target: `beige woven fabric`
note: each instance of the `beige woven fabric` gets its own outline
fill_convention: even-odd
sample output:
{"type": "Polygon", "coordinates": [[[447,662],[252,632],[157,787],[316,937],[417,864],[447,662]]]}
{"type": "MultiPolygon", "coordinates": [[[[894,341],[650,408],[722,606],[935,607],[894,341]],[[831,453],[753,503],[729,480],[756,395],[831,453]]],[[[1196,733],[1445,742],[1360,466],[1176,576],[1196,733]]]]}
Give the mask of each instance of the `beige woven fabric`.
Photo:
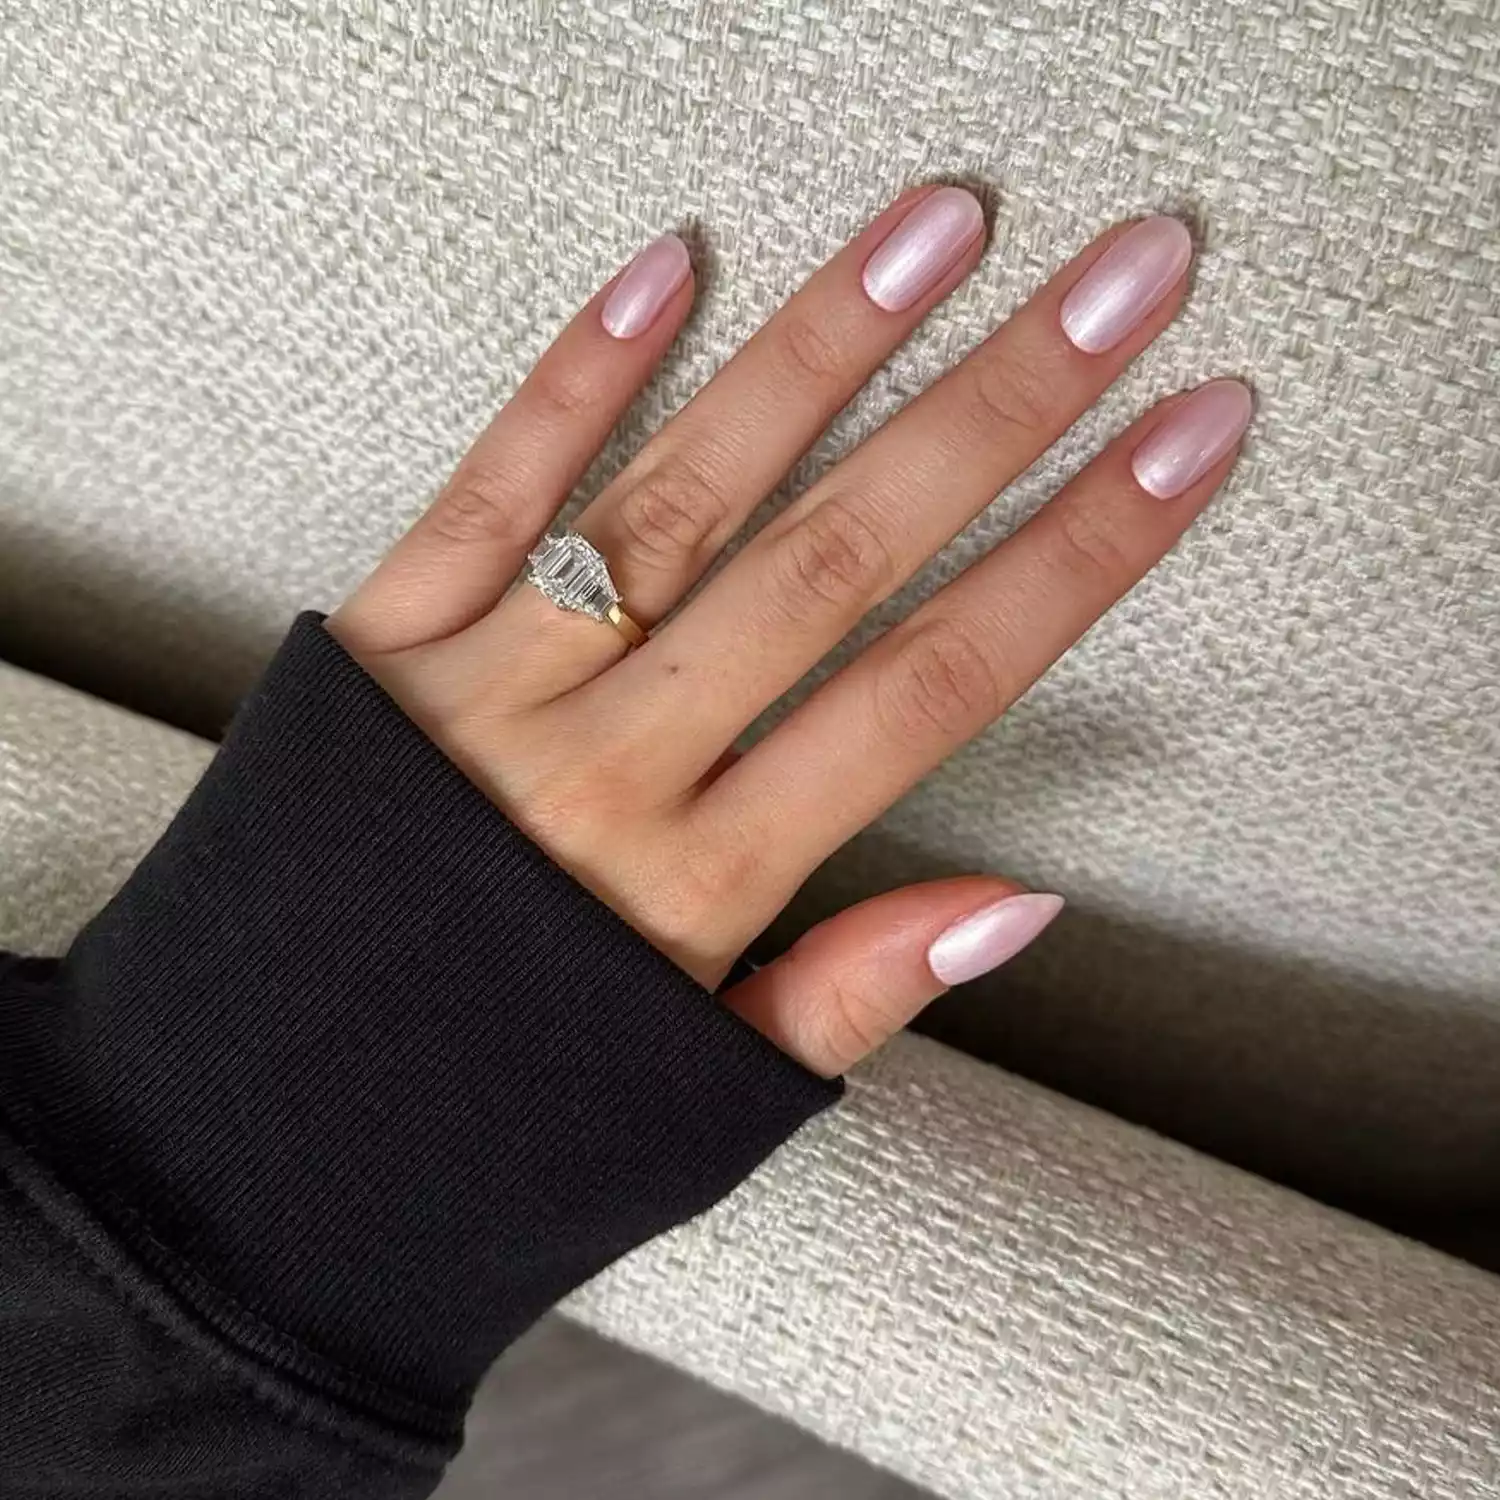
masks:
{"type": "MultiPolygon", "coordinates": [[[[628,1344],[661,1355],[955,1500],[1411,1500],[1481,1500],[1500,1492],[1500,1281],[922,1039],[906,1037],[855,1076],[845,1105],[811,1125],[718,1210],[630,1257],[574,1298],[567,1312],[628,1344]]],[[[35,678],[0,667],[0,944],[54,948],[101,902],[174,808],[207,758],[203,744],[35,678]]]]}
{"type": "Polygon", "coordinates": [[[897,0],[732,6],[673,0],[257,0],[0,1],[0,652],[210,729],[220,722],[296,606],[332,603],[406,523],[573,306],[649,235],[686,224],[705,247],[703,305],[672,364],[605,463],[606,472],[862,220],[904,184],[942,174],[986,184],[997,201],[995,243],[980,272],[887,370],[806,467],[813,472],[970,346],[1057,262],[1116,216],[1163,208],[1189,217],[1203,245],[1186,313],[1109,399],[876,624],[990,546],[1127,416],[1164,391],[1218,371],[1251,377],[1261,406],[1250,450],[1227,495],[1179,553],[998,729],[932,779],[818,884],[797,916],[931,869],[1002,868],[1070,896],[1074,914],[1015,976],[1008,997],[969,997],[940,1024],[978,1050],[1276,1175],[1392,1213],[1493,1206],[1500,1121],[1500,515],[1497,454],[1500,5],[1369,1],[897,0]]]}

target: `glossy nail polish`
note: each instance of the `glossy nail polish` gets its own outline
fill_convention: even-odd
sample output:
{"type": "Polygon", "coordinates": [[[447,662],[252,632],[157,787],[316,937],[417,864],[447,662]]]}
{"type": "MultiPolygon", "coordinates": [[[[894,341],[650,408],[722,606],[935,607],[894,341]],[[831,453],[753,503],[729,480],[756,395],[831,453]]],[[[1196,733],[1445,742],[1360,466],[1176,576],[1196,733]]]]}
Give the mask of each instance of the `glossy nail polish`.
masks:
{"type": "Polygon", "coordinates": [[[1063,897],[1046,893],[1022,893],[999,901],[966,916],[945,930],[929,947],[927,959],[931,972],[942,984],[951,985],[966,981],[998,967],[1034,940],[1063,909],[1063,897]]]}
{"type": "Polygon", "coordinates": [[[942,187],[922,200],[892,231],[867,260],[861,280],[868,297],[884,311],[898,312],[911,306],[936,285],[984,230],[982,207],[971,193],[956,187],[942,187]]]}
{"type": "Polygon", "coordinates": [[[1103,353],[1125,339],[1165,297],[1190,263],[1192,252],[1191,238],[1184,224],[1170,217],[1154,217],[1137,224],[1120,236],[1069,291],[1061,306],[1060,317],[1065,336],[1081,351],[1091,354],[1103,353]]]}
{"type": "Polygon", "coordinates": [[[685,243],[674,234],[665,234],[640,252],[621,275],[603,308],[601,318],[607,333],[620,340],[632,339],[647,330],[666,307],[678,289],[691,273],[690,257],[685,243]]]}
{"type": "Polygon", "coordinates": [[[1220,378],[1196,389],[1146,437],[1134,453],[1131,464],[1135,478],[1144,490],[1160,499],[1173,499],[1188,489],[1232,449],[1247,427],[1254,409],[1250,391],[1239,381],[1220,378]]]}

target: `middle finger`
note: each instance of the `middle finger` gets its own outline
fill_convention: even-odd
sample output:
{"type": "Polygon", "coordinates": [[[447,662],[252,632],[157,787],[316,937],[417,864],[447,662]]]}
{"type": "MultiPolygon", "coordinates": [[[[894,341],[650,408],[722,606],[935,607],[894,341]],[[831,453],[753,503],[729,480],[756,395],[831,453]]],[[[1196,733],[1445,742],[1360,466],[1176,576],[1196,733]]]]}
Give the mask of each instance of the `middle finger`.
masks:
{"type": "MultiPolygon", "coordinates": [[[[919,189],[899,199],[813,276],[581,514],[575,528],[603,553],[630,616],[648,630],[677,606],[738,529],[879,365],[978,262],[984,243],[984,219],[978,198],[957,186],[919,189]]],[[[563,655],[546,670],[553,697],[589,679],[617,660],[623,649],[614,631],[583,628],[569,634],[563,655]]],[[[487,656],[497,642],[535,635],[538,621],[554,609],[533,589],[510,593],[479,628],[476,648],[487,656]]]]}

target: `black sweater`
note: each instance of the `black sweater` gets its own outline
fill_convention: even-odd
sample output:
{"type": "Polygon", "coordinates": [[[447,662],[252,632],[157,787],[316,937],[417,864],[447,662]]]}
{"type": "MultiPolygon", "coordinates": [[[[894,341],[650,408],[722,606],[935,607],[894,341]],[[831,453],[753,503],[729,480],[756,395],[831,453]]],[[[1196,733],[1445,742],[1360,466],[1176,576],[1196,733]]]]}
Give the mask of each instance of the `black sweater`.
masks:
{"type": "Polygon", "coordinates": [[[0,1497],[409,1497],[429,1493],[458,1443],[465,1409],[488,1363],[549,1305],[636,1244],[709,1206],[839,1091],[778,1052],[555,866],[458,772],[321,626],[304,614],[240,712],[201,784],[140,868],[60,960],[0,956],[0,1497]]]}

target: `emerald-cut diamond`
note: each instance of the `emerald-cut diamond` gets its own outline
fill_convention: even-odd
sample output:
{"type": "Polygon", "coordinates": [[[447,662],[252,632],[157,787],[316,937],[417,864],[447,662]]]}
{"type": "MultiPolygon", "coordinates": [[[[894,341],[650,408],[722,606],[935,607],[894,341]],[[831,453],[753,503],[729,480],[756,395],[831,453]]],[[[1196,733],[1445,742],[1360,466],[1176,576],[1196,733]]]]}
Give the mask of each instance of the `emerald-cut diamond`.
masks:
{"type": "Polygon", "coordinates": [[[528,557],[529,568],[528,577],[550,601],[561,608],[584,613],[599,621],[607,621],[610,610],[620,602],[620,596],[611,579],[604,558],[585,538],[573,532],[545,536],[528,557]]]}

